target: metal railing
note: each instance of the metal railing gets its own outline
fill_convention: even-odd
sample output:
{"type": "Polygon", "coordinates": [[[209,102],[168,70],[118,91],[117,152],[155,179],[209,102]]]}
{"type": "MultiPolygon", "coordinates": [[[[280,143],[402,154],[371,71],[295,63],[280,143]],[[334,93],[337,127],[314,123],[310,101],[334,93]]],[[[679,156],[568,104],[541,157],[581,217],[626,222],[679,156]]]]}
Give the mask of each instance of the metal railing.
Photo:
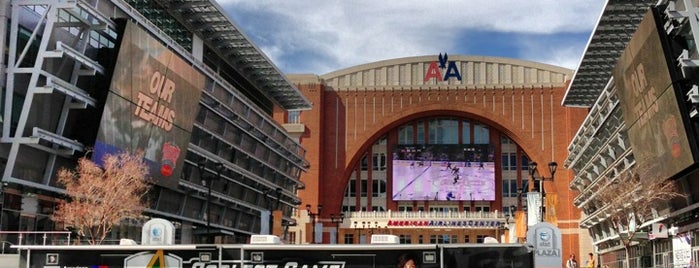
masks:
{"type": "Polygon", "coordinates": [[[72,232],[68,231],[0,231],[0,244],[2,248],[2,253],[4,254],[9,246],[18,245],[70,245],[72,232]]]}

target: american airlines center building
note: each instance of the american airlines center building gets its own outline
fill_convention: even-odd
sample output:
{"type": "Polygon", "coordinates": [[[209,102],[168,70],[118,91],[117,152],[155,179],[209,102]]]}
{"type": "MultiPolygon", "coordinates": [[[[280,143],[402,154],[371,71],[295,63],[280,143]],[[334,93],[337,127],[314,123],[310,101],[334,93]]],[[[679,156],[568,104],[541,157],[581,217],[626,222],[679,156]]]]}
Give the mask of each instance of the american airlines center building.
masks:
{"type": "Polygon", "coordinates": [[[567,157],[567,147],[588,112],[584,109],[562,107],[561,103],[573,70],[540,63],[504,58],[444,54],[394,59],[356,66],[322,75],[291,75],[287,76],[314,105],[313,109],[289,114],[286,119],[306,149],[311,168],[301,176],[306,188],[298,192],[306,210],[298,211],[298,226],[291,230],[297,242],[364,243],[371,234],[388,233],[400,236],[402,243],[478,243],[492,237],[500,241],[524,242],[527,227],[543,220],[557,226],[563,233],[563,254],[587,252],[590,244],[588,236],[579,229],[580,212],[572,205],[573,194],[568,187],[573,174],[560,165],[567,157]]]}

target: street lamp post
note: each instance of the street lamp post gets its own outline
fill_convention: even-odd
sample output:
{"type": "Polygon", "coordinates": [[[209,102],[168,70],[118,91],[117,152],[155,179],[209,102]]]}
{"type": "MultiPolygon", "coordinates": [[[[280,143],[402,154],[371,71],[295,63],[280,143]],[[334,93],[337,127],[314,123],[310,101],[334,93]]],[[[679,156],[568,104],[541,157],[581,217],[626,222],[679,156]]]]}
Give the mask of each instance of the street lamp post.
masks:
{"type": "Polygon", "coordinates": [[[340,213],[339,215],[330,214],[330,218],[332,223],[335,224],[336,230],[336,239],[335,243],[338,244],[339,244],[339,225],[344,221],[344,217],[345,217],[344,213],[340,213]]]}
{"type": "Polygon", "coordinates": [[[316,242],[315,235],[316,237],[315,231],[316,219],[320,214],[322,210],[322,205],[320,204],[317,205],[317,210],[314,214],[311,210],[311,206],[312,205],[308,204],[306,206],[307,213],[310,218],[311,218],[312,224],[312,237],[311,239],[312,243],[316,243],[316,242]]]}
{"type": "Polygon", "coordinates": [[[266,190],[263,193],[264,197],[268,199],[272,199],[268,203],[268,209],[270,214],[269,219],[269,234],[274,234],[274,211],[279,209],[280,199],[281,201],[281,196],[283,192],[282,188],[278,187],[274,190],[270,189],[266,190]],[[272,193],[274,193],[273,197],[268,196],[272,193]],[[274,203],[270,202],[272,201],[276,201],[274,203]]]}
{"type": "MultiPolygon", "coordinates": [[[[367,226],[369,230],[369,234],[372,235],[374,234],[374,229],[378,229],[379,228],[378,226],[378,222],[374,222],[374,226],[371,225],[371,222],[366,222],[367,226]]],[[[364,226],[364,221],[363,224],[364,226]]]]}
{"type": "Polygon", "coordinates": [[[529,167],[529,172],[533,182],[538,181],[539,189],[541,196],[541,202],[539,214],[542,222],[545,221],[544,214],[544,203],[545,191],[543,181],[553,181],[558,165],[557,163],[552,161],[548,163],[548,166],[551,177],[547,177],[541,176],[537,179],[535,176],[537,173],[537,162],[530,162],[529,167]]]}
{"type": "Polygon", "coordinates": [[[206,235],[205,235],[207,242],[210,242],[209,239],[211,235],[211,229],[210,225],[211,211],[210,207],[211,200],[213,179],[217,180],[221,178],[221,173],[223,170],[223,164],[218,162],[214,162],[216,177],[214,177],[207,175],[206,164],[207,160],[205,158],[201,158],[198,163],[198,168],[200,176],[202,181],[207,187],[206,212],[206,235]]]}
{"type": "Polygon", "coordinates": [[[290,226],[297,226],[297,225],[296,221],[288,221],[282,223],[283,231],[283,239],[284,241],[288,241],[288,236],[287,238],[288,232],[288,230],[290,226]]]}
{"type": "Polygon", "coordinates": [[[517,203],[518,201],[516,210],[521,210],[523,205],[522,202],[522,200],[523,188],[521,187],[517,189],[517,198],[518,196],[517,203]]]}

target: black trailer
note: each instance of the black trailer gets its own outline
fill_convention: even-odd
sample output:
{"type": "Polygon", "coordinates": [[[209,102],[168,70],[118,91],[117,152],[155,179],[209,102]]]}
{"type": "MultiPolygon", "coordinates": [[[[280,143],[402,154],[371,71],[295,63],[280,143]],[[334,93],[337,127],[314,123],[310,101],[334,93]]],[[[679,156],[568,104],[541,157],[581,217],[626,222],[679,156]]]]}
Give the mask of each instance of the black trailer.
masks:
{"type": "Polygon", "coordinates": [[[140,268],[172,267],[183,268],[396,268],[400,255],[413,256],[418,268],[457,268],[461,267],[478,268],[502,268],[506,267],[527,268],[533,267],[533,254],[530,249],[520,244],[388,244],[344,245],[330,244],[292,245],[276,244],[272,245],[245,244],[241,245],[182,245],[148,246],[131,245],[115,246],[18,246],[21,258],[20,268],[108,268],[117,267],[140,268]]]}

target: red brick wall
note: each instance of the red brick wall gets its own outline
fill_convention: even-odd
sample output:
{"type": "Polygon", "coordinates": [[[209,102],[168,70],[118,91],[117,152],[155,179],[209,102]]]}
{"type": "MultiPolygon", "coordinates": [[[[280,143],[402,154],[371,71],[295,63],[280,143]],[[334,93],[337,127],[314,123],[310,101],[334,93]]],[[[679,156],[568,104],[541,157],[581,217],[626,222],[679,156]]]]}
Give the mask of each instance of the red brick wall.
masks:
{"type": "MultiPolygon", "coordinates": [[[[550,177],[547,166],[547,162],[554,161],[559,163],[554,182],[546,182],[546,192],[557,192],[559,201],[556,209],[559,227],[566,234],[566,229],[578,229],[577,222],[581,214],[572,204],[572,199],[575,195],[567,186],[574,175],[564,167],[563,163],[567,155],[567,147],[587,114],[587,109],[561,107],[566,87],[542,88],[471,88],[447,89],[434,86],[428,90],[422,89],[410,89],[378,88],[336,91],[319,83],[298,83],[298,87],[313,104],[313,110],[302,112],[301,120],[307,129],[301,144],[307,149],[307,158],[311,163],[311,169],[302,175],[302,180],[306,185],[306,189],[299,192],[304,204],[323,204],[322,217],[329,217],[330,213],[338,214],[342,204],[342,198],[353,167],[357,166],[362,156],[379,138],[398,126],[418,118],[430,116],[448,116],[473,119],[488,125],[517,143],[532,160],[540,163],[538,170],[543,176],[550,177]]],[[[564,243],[578,240],[577,235],[564,235],[564,243]]],[[[386,208],[396,210],[396,205],[389,200],[386,208]]],[[[529,179],[528,173],[522,172],[521,179],[529,179]]],[[[498,201],[492,206],[500,206],[498,201]]]]}

